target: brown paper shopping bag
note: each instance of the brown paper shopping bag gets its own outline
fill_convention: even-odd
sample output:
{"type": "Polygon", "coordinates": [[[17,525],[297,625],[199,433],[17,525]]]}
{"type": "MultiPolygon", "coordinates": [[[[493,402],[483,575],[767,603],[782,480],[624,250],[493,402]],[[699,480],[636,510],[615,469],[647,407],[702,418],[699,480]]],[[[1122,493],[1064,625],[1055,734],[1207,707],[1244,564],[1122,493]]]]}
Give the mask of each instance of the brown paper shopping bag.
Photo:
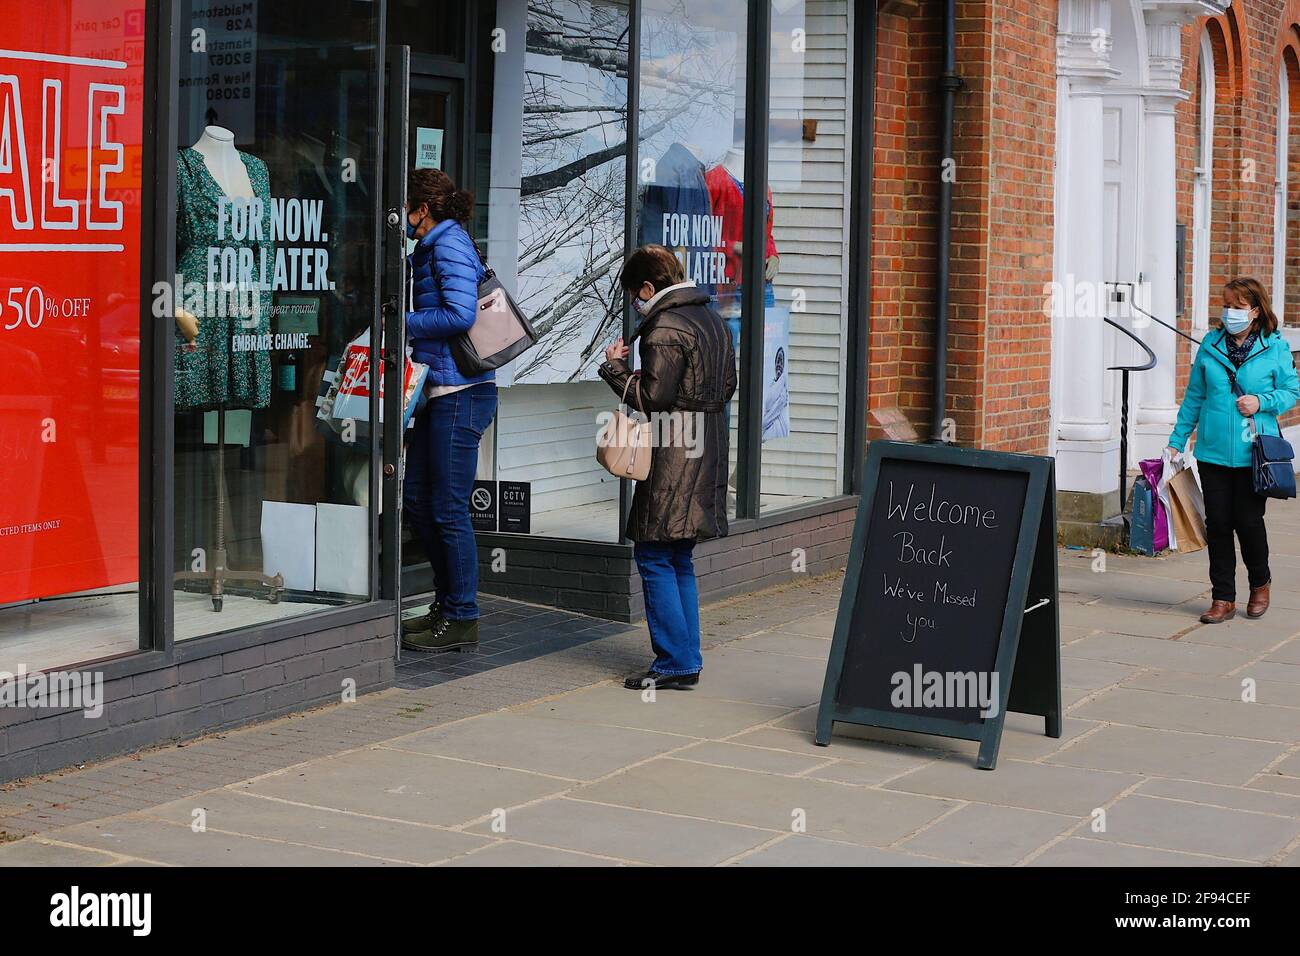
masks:
{"type": "Polygon", "coordinates": [[[1207,545],[1203,496],[1195,474],[1190,468],[1183,468],[1168,480],[1170,511],[1169,517],[1179,552],[1190,553],[1204,549],[1207,545]]]}

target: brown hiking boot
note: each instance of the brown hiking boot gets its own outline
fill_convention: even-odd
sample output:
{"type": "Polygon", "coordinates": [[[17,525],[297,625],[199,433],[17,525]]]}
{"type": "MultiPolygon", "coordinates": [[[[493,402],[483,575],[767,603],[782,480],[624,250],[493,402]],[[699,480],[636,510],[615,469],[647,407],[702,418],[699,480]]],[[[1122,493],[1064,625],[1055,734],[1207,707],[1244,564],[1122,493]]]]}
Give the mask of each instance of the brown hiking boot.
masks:
{"type": "Polygon", "coordinates": [[[1261,617],[1267,612],[1270,602],[1270,585],[1266,584],[1260,587],[1251,589],[1246,613],[1249,618],[1256,619],[1261,617]]]}
{"type": "Polygon", "coordinates": [[[1200,617],[1201,623],[1210,624],[1219,624],[1235,616],[1236,610],[1236,603],[1215,599],[1209,611],[1200,617]]]}

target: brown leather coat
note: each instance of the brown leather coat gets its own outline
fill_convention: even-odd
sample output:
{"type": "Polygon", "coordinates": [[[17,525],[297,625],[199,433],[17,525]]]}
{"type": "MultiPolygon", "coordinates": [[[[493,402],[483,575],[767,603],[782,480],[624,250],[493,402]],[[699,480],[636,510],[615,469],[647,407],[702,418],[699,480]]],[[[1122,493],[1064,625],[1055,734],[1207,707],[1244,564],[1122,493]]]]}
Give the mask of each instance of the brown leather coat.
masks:
{"type": "MultiPolygon", "coordinates": [[[[728,429],[724,410],[737,388],[736,361],[728,329],[709,303],[709,296],[694,287],[667,292],[643,319],[632,341],[639,339],[639,393],[635,381],[627,392],[627,405],[650,416],[656,427],[651,469],[646,481],[636,483],[628,524],[628,536],[634,541],[660,542],[707,539],[727,535],[728,429]]],[[[598,373],[620,397],[632,372],[625,360],[603,363],[598,373]]]]}

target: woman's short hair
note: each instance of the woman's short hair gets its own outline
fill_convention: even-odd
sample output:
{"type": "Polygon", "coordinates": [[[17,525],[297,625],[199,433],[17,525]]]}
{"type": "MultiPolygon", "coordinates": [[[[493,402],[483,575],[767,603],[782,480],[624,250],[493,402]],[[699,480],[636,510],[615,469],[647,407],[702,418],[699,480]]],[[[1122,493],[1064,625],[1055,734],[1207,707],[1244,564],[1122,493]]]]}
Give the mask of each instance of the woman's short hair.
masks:
{"type": "Polygon", "coordinates": [[[475,199],[472,193],[458,189],[446,173],[436,168],[421,168],[411,171],[408,178],[408,210],[414,210],[423,204],[427,204],[432,218],[439,221],[452,219],[464,225],[468,223],[474,212],[475,199]]]}
{"type": "Polygon", "coordinates": [[[619,285],[628,292],[635,293],[646,282],[650,282],[658,292],[686,280],[681,262],[671,250],[662,245],[649,244],[639,247],[628,257],[619,276],[619,285]]]}
{"type": "Polygon", "coordinates": [[[1252,330],[1262,335],[1270,335],[1277,332],[1279,325],[1277,318],[1271,307],[1270,296],[1260,281],[1252,277],[1238,277],[1227,282],[1224,288],[1225,292],[1232,292],[1248,303],[1250,307],[1259,310],[1252,324],[1252,330]]]}

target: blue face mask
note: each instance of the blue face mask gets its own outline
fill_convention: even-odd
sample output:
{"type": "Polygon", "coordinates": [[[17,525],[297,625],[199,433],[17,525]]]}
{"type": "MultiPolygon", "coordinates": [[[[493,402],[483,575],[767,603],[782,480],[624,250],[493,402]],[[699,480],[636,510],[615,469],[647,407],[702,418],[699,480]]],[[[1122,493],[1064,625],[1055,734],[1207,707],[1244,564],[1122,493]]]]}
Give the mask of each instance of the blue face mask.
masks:
{"type": "Polygon", "coordinates": [[[1250,323],[1250,310],[1246,309],[1225,307],[1221,314],[1221,321],[1226,331],[1230,334],[1236,335],[1246,330],[1250,323]]]}
{"type": "Polygon", "coordinates": [[[418,223],[414,224],[411,223],[408,216],[406,228],[406,234],[408,239],[414,240],[418,238],[417,231],[428,217],[427,213],[418,223]]]}

